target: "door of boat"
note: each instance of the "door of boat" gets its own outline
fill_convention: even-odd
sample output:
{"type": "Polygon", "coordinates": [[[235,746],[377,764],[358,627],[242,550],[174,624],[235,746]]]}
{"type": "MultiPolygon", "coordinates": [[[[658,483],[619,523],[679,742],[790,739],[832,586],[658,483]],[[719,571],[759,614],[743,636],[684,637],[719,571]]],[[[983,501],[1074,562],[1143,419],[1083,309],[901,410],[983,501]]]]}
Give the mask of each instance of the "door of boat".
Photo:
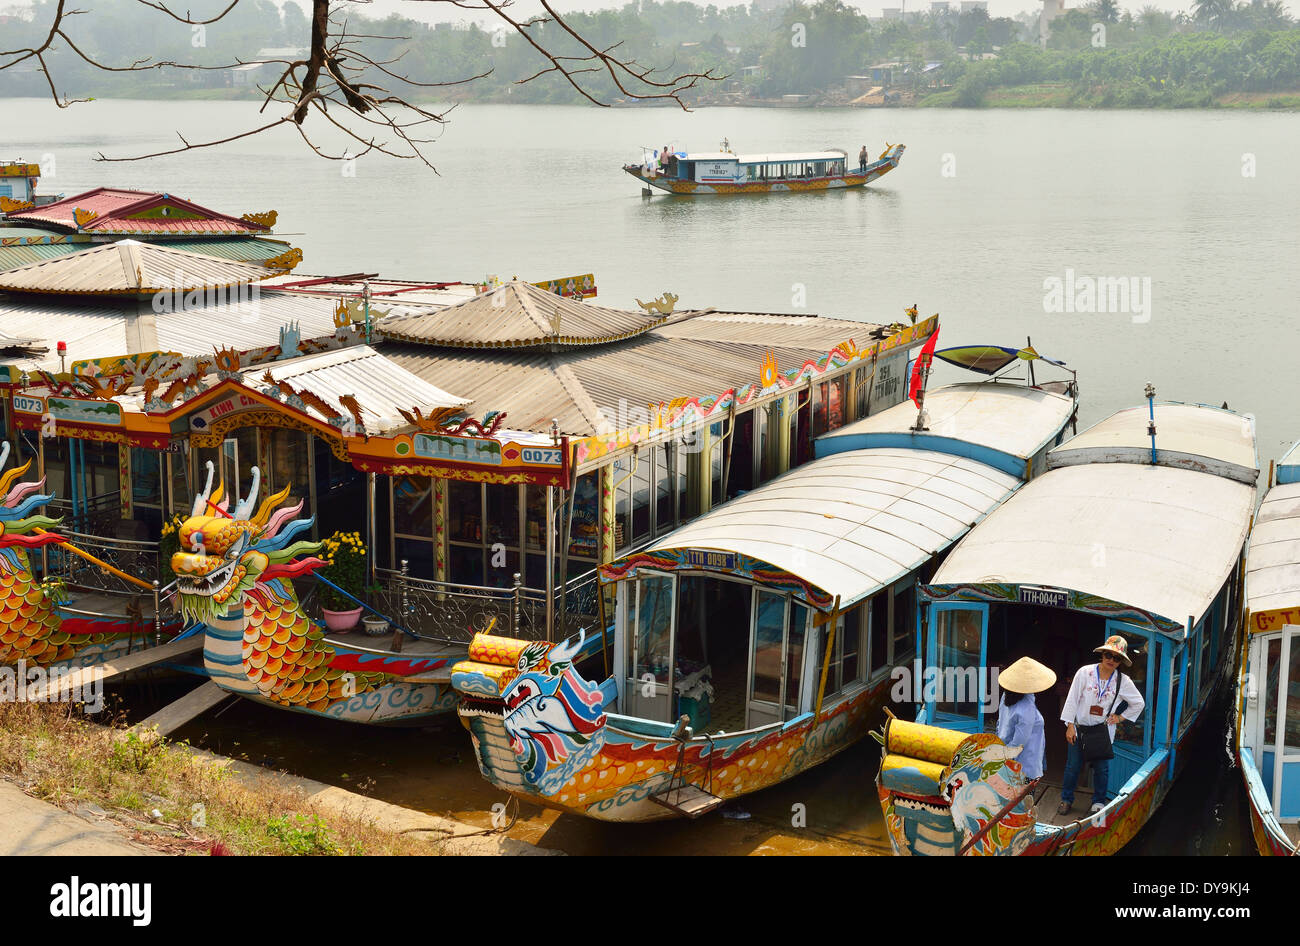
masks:
{"type": "Polygon", "coordinates": [[[786,595],[757,588],[753,592],[746,728],[752,728],[792,718],[799,713],[810,609],[786,595]]]}
{"type": "Polygon", "coordinates": [[[635,584],[635,601],[629,626],[630,633],[629,662],[631,670],[625,683],[626,715],[663,722],[671,722],[673,713],[672,686],[673,651],[676,634],[676,606],[677,576],[642,569],[635,584]]]}
{"type": "Polygon", "coordinates": [[[1264,644],[1266,651],[1266,672],[1262,689],[1265,695],[1261,773],[1264,783],[1269,789],[1274,811],[1281,822],[1297,822],[1300,818],[1300,626],[1287,625],[1281,633],[1264,644]]]}
{"type": "MultiPolygon", "coordinates": [[[[1119,668],[1133,683],[1143,696],[1145,706],[1136,722],[1126,722],[1117,726],[1108,776],[1108,788],[1112,797],[1151,755],[1156,716],[1158,681],[1164,662],[1163,648],[1171,645],[1154,634],[1128,624],[1107,619],[1105,633],[1107,638],[1113,635],[1120,635],[1126,640],[1131,666],[1119,668]]],[[[1178,699],[1175,692],[1171,698],[1178,699]]]]}
{"type": "Polygon", "coordinates": [[[913,686],[920,687],[925,707],[925,718],[934,725],[965,732],[981,732],[985,730],[984,705],[988,686],[986,665],[988,634],[989,606],[984,603],[933,603],[931,607],[929,638],[927,644],[927,663],[923,681],[914,681],[913,686]]]}

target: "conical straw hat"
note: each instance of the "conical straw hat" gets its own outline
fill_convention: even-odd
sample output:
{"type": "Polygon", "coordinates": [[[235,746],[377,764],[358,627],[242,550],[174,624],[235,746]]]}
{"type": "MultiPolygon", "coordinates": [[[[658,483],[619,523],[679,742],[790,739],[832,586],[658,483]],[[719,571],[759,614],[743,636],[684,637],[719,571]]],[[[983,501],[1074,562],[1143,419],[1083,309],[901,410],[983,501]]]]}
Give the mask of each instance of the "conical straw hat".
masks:
{"type": "Polygon", "coordinates": [[[1047,689],[1056,683],[1057,676],[1054,671],[1030,657],[1026,656],[1020,658],[1000,673],[998,677],[998,682],[1002,689],[1018,693],[1036,693],[1047,689]]]}

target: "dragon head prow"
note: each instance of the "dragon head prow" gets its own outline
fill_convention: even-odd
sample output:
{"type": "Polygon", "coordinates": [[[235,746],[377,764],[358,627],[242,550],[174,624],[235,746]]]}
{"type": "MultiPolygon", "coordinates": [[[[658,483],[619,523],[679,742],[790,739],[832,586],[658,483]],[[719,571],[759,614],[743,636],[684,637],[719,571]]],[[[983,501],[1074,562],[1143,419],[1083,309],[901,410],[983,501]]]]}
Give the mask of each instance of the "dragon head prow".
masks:
{"type": "Polygon", "coordinates": [[[196,499],[191,515],[177,530],[181,548],[172,556],[171,565],[175,572],[183,610],[187,619],[207,622],[243,605],[246,599],[258,600],[268,589],[268,583],[306,575],[325,563],[312,555],[323,547],[320,542],[294,541],[297,536],[313,527],[314,517],[296,518],[304,503],[281,507],[290,492],[289,486],[257,505],[261,476],[259,467],[252,467],[252,483],[246,497],[230,512],[223,482],[213,491],[214,465],[208,461],[206,487],[196,499]]]}

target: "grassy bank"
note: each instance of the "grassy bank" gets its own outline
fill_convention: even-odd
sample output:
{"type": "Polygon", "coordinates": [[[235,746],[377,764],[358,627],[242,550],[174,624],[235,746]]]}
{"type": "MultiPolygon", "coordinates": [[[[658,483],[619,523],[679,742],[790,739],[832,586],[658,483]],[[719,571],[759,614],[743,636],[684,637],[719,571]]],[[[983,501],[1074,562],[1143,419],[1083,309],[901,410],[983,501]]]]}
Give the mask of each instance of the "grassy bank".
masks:
{"type": "Polygon", "coordinates": [[[282,786],[246,787],[221,766],[195,757],[184,744],[142,740],[137,736],[89,722],[78,709],[62,704],[0,703],[0,775],[23,788],[29,794],[63,807],[114,820],[128,828],[137,840],[169,853],[215,853],[272,855],[427,854],[439,852],[433,843],[380,830],[365,821],[320,811],[296,789],[282,786]]]}
{"type": "Polygon", "coordinates": [[[1031,84],[985,88],[968,84],[927,96],[916,103],[918,107],[1061,108],[1105,108],[1114,109],[1137,108],[1238,108],[1268,110],[1300,110],[1300,91],[1214,94],[1206,89],[1153,87],[1147,83],[1113,83],[1084,88],[1064,83],[1035,83],[1031,84]]]}

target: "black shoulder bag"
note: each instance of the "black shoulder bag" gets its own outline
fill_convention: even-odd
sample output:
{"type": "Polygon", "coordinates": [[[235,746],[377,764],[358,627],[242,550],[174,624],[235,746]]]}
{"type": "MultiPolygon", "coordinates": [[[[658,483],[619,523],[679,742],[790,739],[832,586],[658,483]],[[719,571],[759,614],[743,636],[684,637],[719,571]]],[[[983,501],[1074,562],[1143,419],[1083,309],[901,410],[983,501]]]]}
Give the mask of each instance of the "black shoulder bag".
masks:
{"type": "Polygon", "coordinates": [[[1108,726],[1105,722],[1105,718],[1112,714],[1119,697],[1119,691],[1124,678],[1122,672],[1116,670],[1117,676],[1115,693],[1110,709],[1105,715],[1102,723],[1086,726],[1076,725],[1076,736],[1083,763],[1113,759],[1113,749],[1108,726]]]}

